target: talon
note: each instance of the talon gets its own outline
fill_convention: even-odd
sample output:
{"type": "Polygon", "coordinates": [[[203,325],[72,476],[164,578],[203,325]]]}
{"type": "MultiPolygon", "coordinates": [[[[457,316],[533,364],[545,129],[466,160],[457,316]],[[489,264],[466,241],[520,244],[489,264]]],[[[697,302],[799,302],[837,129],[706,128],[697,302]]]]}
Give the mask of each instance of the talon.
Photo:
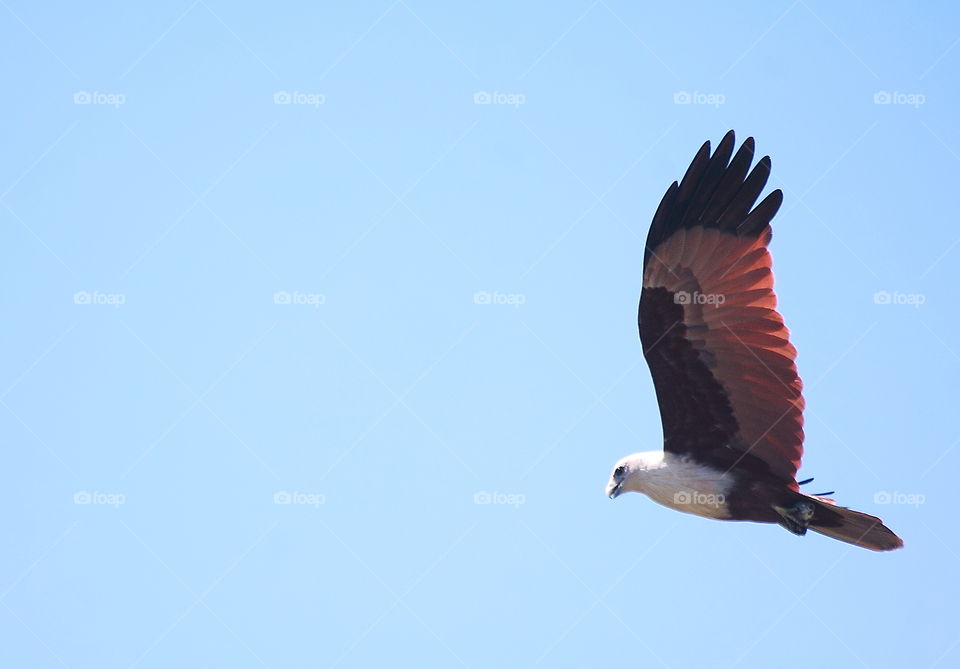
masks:
{"type": "Polygon", "coordinates": [[[774,506],[773,508],[780,514],[781,518],[780,524],[793,533],[799,535],[805,534],[810,521],[813,517],[815,512],[815,507],[813,503],[805,501],[800,501],[789,507],[774,506]]]}

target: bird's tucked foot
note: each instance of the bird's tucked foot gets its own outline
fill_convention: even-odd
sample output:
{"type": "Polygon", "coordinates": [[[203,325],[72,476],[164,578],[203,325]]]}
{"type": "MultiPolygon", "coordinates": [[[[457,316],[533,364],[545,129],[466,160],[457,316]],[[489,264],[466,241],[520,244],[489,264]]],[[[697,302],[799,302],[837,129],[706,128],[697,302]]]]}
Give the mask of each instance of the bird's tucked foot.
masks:
{"type": "Polygon", "coordinates": [[[813,503],[805,501],[799,501],[788,507],[773,506],[781,517],[779,524],[791,532],[797,535],[803,535],[806,533],[810,520],[814,517],[815,507],[813,503]]]}

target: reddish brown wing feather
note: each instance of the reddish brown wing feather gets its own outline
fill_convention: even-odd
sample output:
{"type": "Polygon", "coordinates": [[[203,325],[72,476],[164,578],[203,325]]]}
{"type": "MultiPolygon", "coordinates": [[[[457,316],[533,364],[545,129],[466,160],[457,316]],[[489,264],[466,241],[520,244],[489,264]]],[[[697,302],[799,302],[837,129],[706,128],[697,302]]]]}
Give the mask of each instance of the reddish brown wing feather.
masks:
{"type": "Polygon", "coordinates": [[[794,362],[796,354],[776,305],[768,246],[772,234],[769,223],[783,199],[778,189],[753,208],[770,172],[770,160],[764,157],[747,176],[755,145],[750,137],[730,161],[735,138],[730,131],[711,156],[709,142],[701,148],[680,184],[674,183],[663,198],[648,235],[639,316],[641,339],[656,389],[663,425],[665,450],[689,455],[725,468],[742,468],[769,473],[792,484],[802,456],[802,386],[794,362]]]}

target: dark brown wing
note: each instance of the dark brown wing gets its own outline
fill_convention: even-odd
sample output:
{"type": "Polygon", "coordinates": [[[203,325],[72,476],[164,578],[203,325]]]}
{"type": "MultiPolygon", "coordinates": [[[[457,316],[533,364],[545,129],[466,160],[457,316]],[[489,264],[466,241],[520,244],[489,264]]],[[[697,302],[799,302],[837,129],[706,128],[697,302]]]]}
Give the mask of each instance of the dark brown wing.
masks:
{"type": "Polygon", "coordinates": [[[654,382],[663,423],[664,449],[728,468],[741,467],[768,472],[793,484],[802,454],[802,385],[794,362],[796,354],[776,305],[768,244],[771,237],[770,221],[782,202],[782,191],[775,190],[753,208],[770,172],[770,158],[764,157],[748,175],[754,152],[753,138],[748,138],[733,158],[734,132],[727,133],[711,157],[709,141],[702,146],[680,183],[669,186],[648,233],[639,314],[640,336],[654,382]]]}

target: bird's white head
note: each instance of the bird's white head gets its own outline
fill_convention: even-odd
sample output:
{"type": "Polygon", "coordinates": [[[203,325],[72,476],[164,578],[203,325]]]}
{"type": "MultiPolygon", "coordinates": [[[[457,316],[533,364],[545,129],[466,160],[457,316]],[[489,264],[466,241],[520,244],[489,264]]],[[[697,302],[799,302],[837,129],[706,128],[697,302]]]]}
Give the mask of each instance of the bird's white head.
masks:
{"type": "Polygon", "coordinates": [[[612,472],[606,488],[606,493],[609,498],[613,499],[625,492],[644,492],[644,482],[652,470],[657,470],[664,466],[664,451],[650,451],[628,455],[617,462],[612,472]]]}

